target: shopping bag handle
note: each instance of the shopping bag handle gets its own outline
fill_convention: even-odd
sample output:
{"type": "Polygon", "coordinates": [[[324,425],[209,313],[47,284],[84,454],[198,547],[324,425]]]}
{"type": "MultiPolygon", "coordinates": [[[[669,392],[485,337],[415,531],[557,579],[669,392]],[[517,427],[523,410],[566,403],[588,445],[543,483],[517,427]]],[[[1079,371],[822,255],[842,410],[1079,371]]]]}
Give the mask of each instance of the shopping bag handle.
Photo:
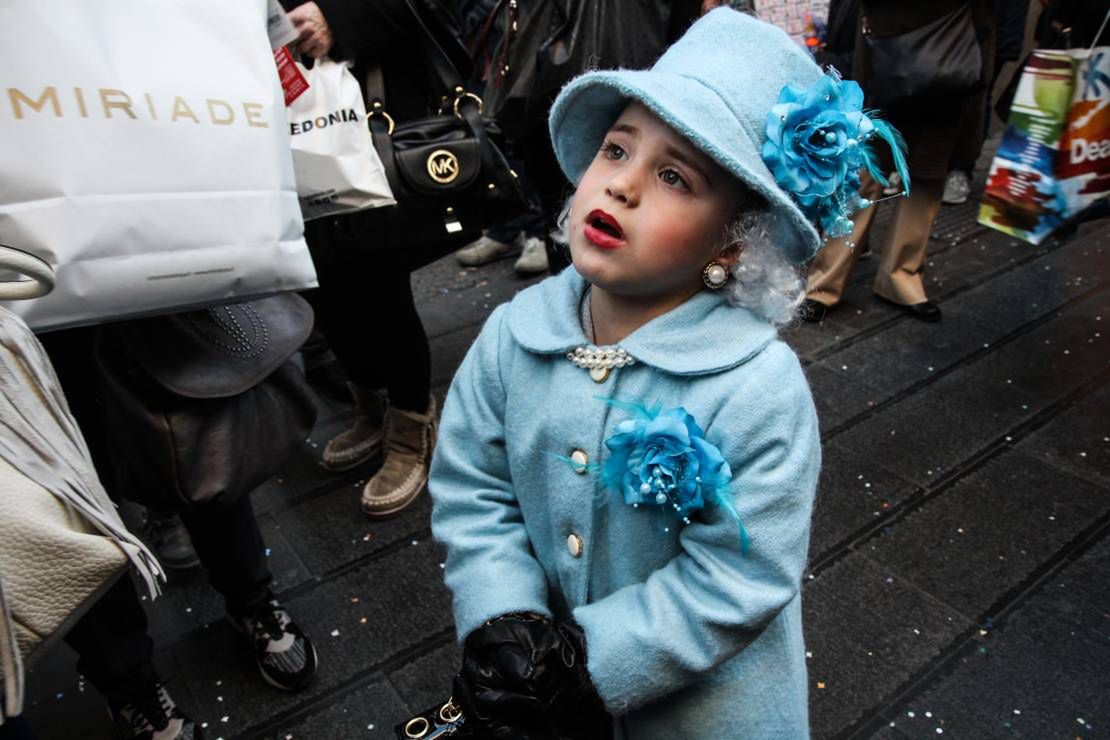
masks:
{"type": "Polygon", "coordinates": [[[16,248],[0,244],[0,271],[10,271],[26,276],[30,280],[12,280],[0,281],[0,300],[23,300],[37,298],[47,294],[53,290],[55,282],[54,270],[48,263],[36,256],[16,248]]]}

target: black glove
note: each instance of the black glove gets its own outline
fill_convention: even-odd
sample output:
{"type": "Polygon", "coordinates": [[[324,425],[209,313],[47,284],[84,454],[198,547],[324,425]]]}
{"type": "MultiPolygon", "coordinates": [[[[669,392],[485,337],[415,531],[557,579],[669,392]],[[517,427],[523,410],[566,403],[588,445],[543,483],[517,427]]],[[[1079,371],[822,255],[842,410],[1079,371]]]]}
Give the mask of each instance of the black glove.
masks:
{"type": "Polygon", "coordinates": [[[492,740],[602,740],[611,737],[611,720],[590,680],[586,667],[585,636],[574,622],[553,623],[542,617],[524,614],[510,614],[489,622],[469,635],[465,641],[462,671],[454,680],[453,695],[463,711],[471,737],[492,740]]]}

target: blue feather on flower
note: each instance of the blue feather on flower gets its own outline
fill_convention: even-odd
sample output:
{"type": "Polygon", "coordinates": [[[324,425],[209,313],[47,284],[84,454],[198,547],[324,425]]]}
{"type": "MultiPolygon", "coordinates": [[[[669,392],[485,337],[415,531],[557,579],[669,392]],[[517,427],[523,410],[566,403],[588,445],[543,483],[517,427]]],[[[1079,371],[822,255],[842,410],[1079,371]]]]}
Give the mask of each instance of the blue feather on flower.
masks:
{"type": "Polygon", "coordinates": [[[778,184],[794,198],[803,212],[830,238],[848,236],[852,230],[851,214],[872,204],[859,195],[861,170],[866,169],[875,180],[884,186],[890,184],[879,166],[874,144],[876,139],[884,141],[891,148],[895,169],[901,177],[905,194],[909,194],[910,182],[906,159],[906,145],[899,132],[872,110],[863,110],[864,95],[857,82],[841,79],[834,69],[805,89],[787,84],[780,92],[779,101],[768,114],[766,125],[767,138],[762,148],[762,157],[778,184]]]}
{"type": "Polygon", "coordinates": [[[705,439],[705,434],[692,415],[681,407],[663,410],[661,405],[650,406],[604,398],[607,403],[629,413],[631,418],[621,421],[605,443],[610,453],[600,468],[602,483],[610,490],[619,494],[629,506],[659,507],[684,523],[690,523],[690,517],[710,503],[720,507],[735,521],[739,531],[742,552],[747,552],[749,543],[747,534],[728,494],[732,471],[718,448],[705,439]]]}

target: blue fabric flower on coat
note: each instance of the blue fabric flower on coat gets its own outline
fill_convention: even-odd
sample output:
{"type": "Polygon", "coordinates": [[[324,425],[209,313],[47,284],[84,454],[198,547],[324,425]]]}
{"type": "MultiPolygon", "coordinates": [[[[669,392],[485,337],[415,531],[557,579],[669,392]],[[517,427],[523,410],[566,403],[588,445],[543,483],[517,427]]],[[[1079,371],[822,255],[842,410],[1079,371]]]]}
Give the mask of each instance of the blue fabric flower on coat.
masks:
{"type": "Polygon", "coordinates": [[[768,113],[766,121],[767,138],[762,148],[762,157],[780,187],[791,195],[805,214],[829,237],[848,236],[852,230],[851,214],[870,205],[870,201],[859,196],[861,169],[866,168],[877,181],[884,185],[888,183],[868,142],[876,136],[886,141],[892,149],[895,166],[904,184],[905,194],[909,193],[909,176],[905,160],[905,144],[900,134],[889,124],[863,109],[864,94],[856,82],[843,80],[833,71],[823,76],[807,89],[787,84],[780,92],[779,101],[768,113]]]}
{"type": "Polygon", "coordinates": [[[650,409],[640,404],[630,404],[608,399],[610,404],[632,412],[635,417],[620,422],[605,443],[611,453],[602,465],[602,477],[606,486],[622,496],[626,504],[634,506],[656,506],[670,512],[684,523],[689,523],[690,516],[712,502],[726,510],[739,526],[743,550],[747,548],[747,536],[728,495],[728,486],[732,479],[732,471],[718,448],[706,440],[704,431],[682,406],[663,411],[659,405],[650,409]]]}

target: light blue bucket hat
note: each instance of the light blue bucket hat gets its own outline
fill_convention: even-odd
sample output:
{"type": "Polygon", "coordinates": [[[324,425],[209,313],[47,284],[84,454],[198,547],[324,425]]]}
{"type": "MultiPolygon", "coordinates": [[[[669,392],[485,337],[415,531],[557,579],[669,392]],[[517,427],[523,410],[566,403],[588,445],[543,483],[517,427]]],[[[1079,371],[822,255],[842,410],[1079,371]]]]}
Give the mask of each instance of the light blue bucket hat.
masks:
{"type": "Polygon", "coordinates": [[[588,72],[569,82],[559,94],[550,113],[549,126],[556,157],[569,180],[576,186],[598,151],[606,134],[630,100],[641,102],[668,125],[766,199],[776,217],[774,238],[787,257],[798,264],[812,258],[823,242],[818,230],[791,196],[780,187],[761,154],[767,141],[768,114],[779,101],[784,87],[811,88],[825,75],[809,55],[781,29],[730,8],[717,8],[696,22],[649,70],[617,70],[588,72]]]}

